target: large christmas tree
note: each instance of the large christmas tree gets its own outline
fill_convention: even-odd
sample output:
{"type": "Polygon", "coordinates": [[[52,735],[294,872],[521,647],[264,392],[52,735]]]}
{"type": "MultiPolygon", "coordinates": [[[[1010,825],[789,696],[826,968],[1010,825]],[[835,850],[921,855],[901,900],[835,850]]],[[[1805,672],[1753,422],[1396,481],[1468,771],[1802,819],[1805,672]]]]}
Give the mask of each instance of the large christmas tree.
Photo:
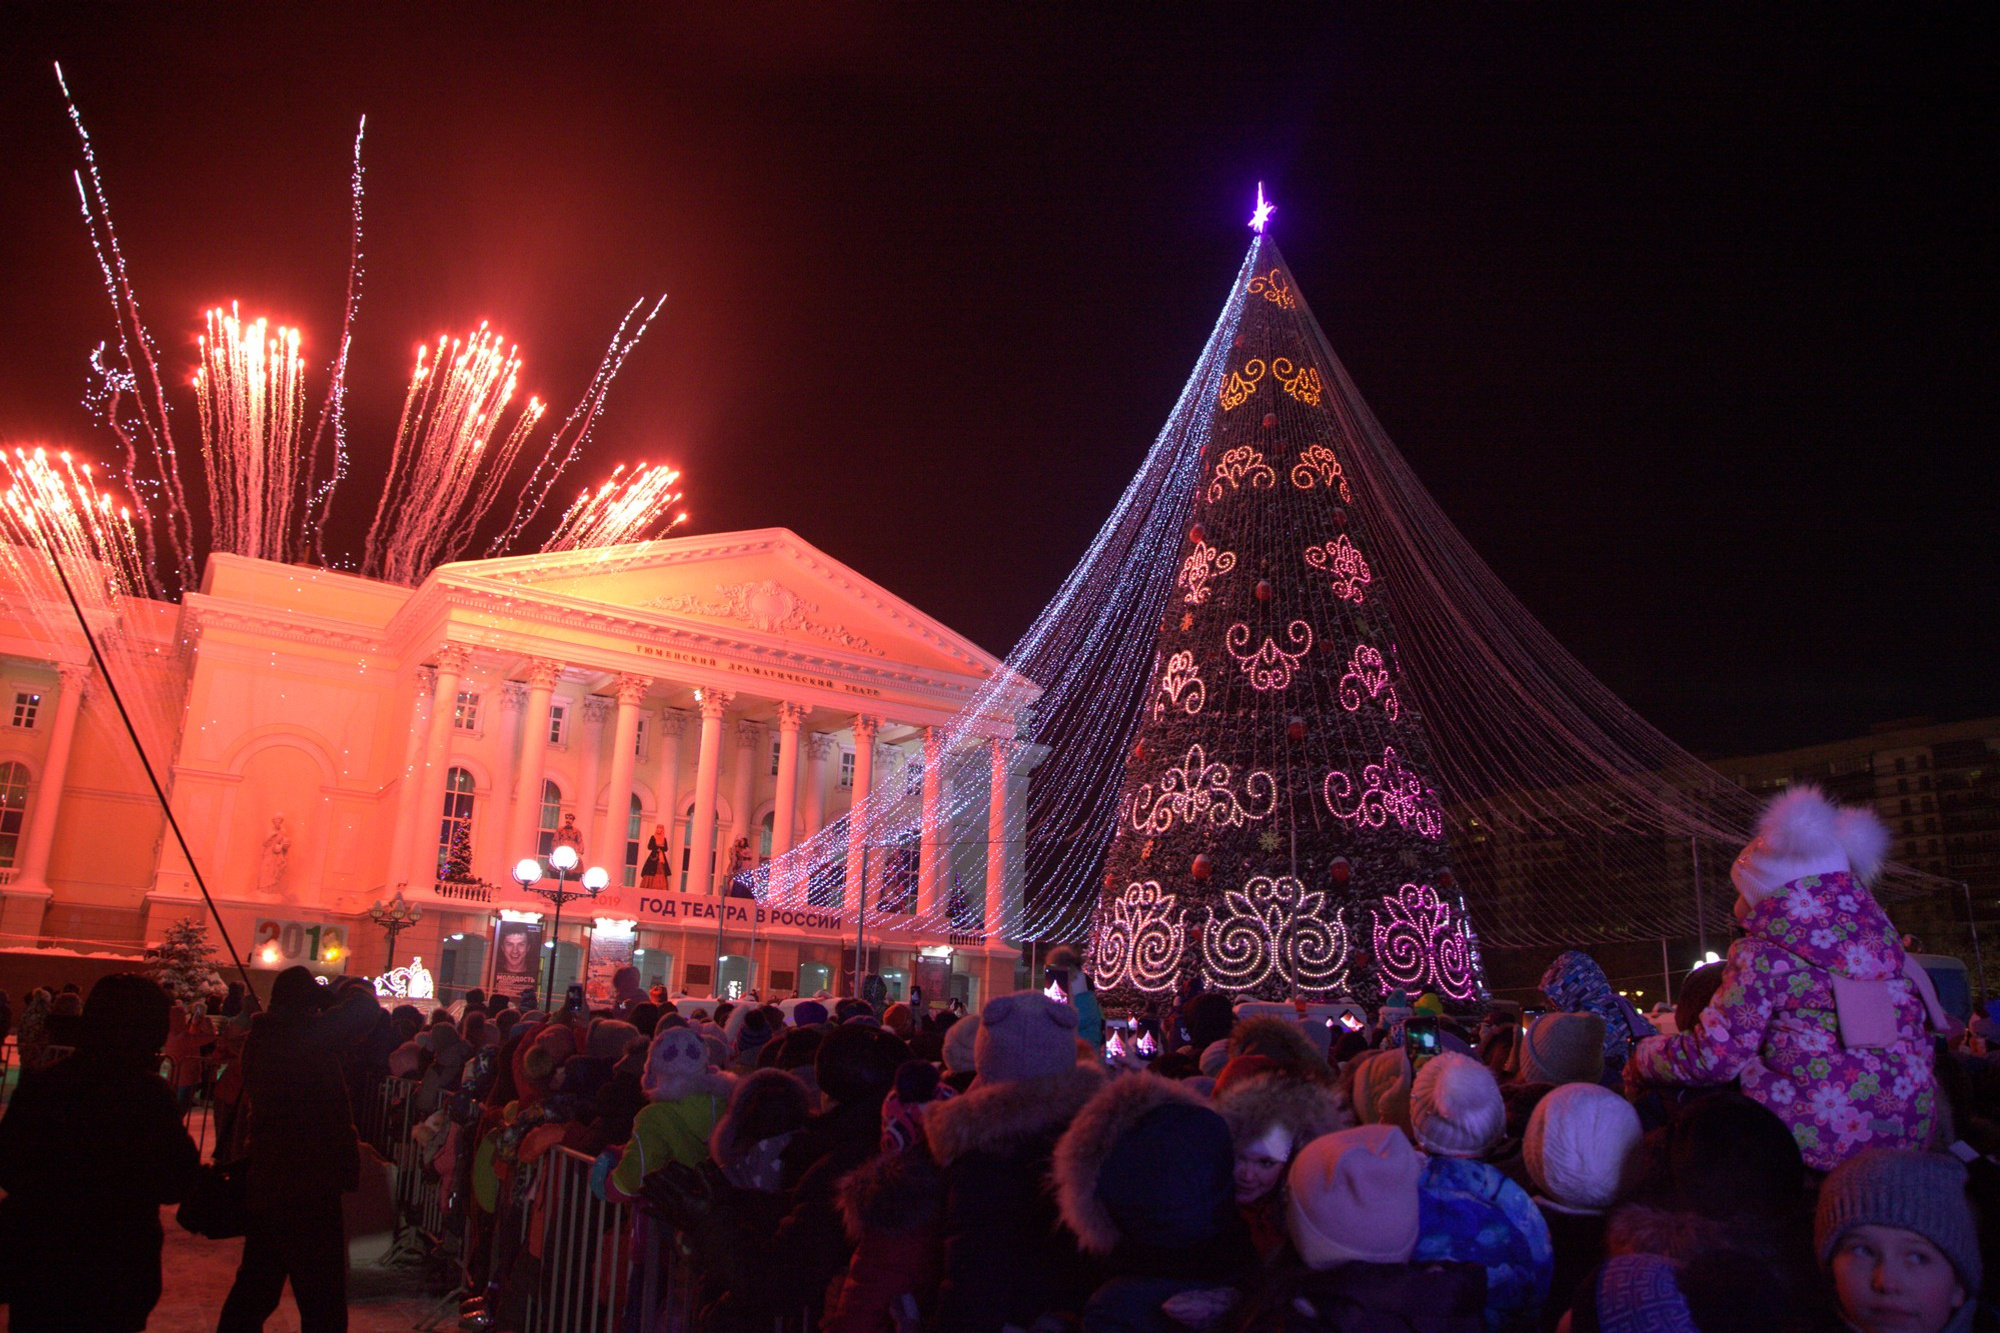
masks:
{"type": "Polygon", "coordinates": [[[1218,333],[1228,344],[1213,393],[1175,585],[1158,626],[1153,676],[1127,762],[1092,940],[1093,973],[1112,1004],[1158,999],[1198,976],[1207,987],[1269,998],[1380,998],[1393,989],[1470,1000],[1480,986],[1477,948],[1453,874],[1426,726],[1397,661],[1396,594],[1345,459],[1363,440],[1338,393],[1331,353],[1276,246],[1261,235],[1218,333]]]}

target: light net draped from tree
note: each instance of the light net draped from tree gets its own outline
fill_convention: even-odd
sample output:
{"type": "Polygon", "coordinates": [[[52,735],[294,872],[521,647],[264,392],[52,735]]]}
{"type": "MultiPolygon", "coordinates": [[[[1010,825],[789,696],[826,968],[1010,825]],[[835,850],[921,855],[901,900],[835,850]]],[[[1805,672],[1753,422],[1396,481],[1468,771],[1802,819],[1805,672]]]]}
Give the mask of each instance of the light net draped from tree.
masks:
{"type": "MultiPolygon", "coordinates": [[[[1255,989],[1375,993],[1409,968],[1407,933],[1424,939],[1419,971],[1444,989],[1467,989],[1467,917],[1488,946],[1565,946],[1697,935],[1697,901],[1710,931],[1725,939],[1733,894],[1725,875],[1759,804],[1650,726],[1575,660],[1508,591],[1443,514],[1359,396],[1272,241],[1258,237],[1171,417],[1087,553],[972,704],[926,738],[924,757],[886,774],[868,800],[756,874],[755,892],[770,904],[854,908],[848,868],[858,847],[869,849],[867,920],[883,927],[1048,940],[1123,929],[1127,978],[1141,954],[1153,990],[1167,955],[1271,962],[1255,989]],[[1362,893],[1375,920],[1349,920],[1344,943],[1289,929],[1299,916],[1362,893]],[[1185,727],[1152,745],[1141,728],[1187,706],[1197,687],[1210,714],[1199,752],[1185,727]],[[988,821],[996,764],[1028,788],[1012,827],[988,821]],[[1212,838],[1140,859],[1148,837],[1200,820],[1212,838]],[[1013,857],[1022,893],[987,891],[987,865],[1013,857]],[[1203,912],[1166,921],[1158,895],[1204,897],[1203,912]],[[1245,506],[1212,537],[1198,521],[1205,504],[1245,506]],[[1192,592],[1204,583],[1231,611],[1214,617],[1192,592]],[[1356,967],[1333,980],[1327,950],[1338,946],[1356,967]],[[1183,616],[1200,635],[1175,649],[1183,616]],[[1242,945],[1261,934],[1264,952],[1252,960],[1242,945]],[[1279,677],[1294,694],[1269,707],[1279,677]],[[924,842],[927,788],[935,837],[924,842]],[[1250,933],[1221,938],[1238,918],[1250,933]]],[[[1892,866],[1881,889],[1891,897],[1943,888],[1941,880],[1892,866]]]]}

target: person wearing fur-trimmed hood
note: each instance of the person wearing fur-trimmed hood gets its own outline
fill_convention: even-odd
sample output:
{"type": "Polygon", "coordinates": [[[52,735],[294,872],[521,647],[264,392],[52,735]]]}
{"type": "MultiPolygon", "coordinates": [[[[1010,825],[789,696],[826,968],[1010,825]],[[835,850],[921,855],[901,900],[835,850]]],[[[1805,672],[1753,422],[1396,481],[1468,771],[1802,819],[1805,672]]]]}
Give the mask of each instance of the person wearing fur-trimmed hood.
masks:
{"type": "Polygon", "coordinates": [[[1883,863],[1889,835],[1870,811],[1835,807],[1816,787],[1802,786],[1774,799],[1731,873],[1744,935],[1730,947],[1719,989],[1691,1031],[1639,1043],[1625,1069],[1628,1092],[1653,1084],[1714,1085],[1738,1079],[1743,1092],[1778,1115],[1789,1126],[1809,1167],[1827,1172],[1868,1147],[1927,1148],[1937,1117],[1937,1091],[1926,1021],[1945,1022],[1927,977],[1905,954],[1893,925],[1865,885],[1883,863]]]}
{"type": "Polygon", "coordinates": [[[1046,1313],[1076,1309],[1088,1291],[1087,1274],[1073,1239],[1062,1228],[1045,1180],[1057,1139],[1105,1080],[1101,1067],[1077,1063],[1076,1012],[1035,991],[999,996],[982,1007],[975,1051],[976,1077],[967,1092],[926,1112],[925,1135],[944,1178],[944,1271],[931,1328],[939,1333],[996,1333],[1008,1324],[1027,1329],[1046,1313]]]}
{"type": "Polygon", "coordinates": [[[1101,1263],[1104,1277],[1083,1307],[1083,1333],[1165,1333],[1184,1325],[1202,1327],[1227,1310],[1260,1262],[1235,1203],[1229,1123],[1184,1084],[1142,1073],[1112,1079],[1080,1110],[1056,1146],[1052,1173],[1063,1223],[1076,1235],[1081,1249],[1101,1263]]]}
{"type": "Polygon", "coordinates": [[[1299,1149],[1321,1135],[1353,1126],[1354,1119],[1345,1102],[1332,1088],[1296,1070],[1274,1065],[1267,1057],[1251,1054],[1233,1058],[1218,1080],[1212,1104],[1230,1126],[1234,1155],[1234,1201],[1260,1254],[1269,1261],[1285,1244],[1285,1176],[1299,1149]]]}

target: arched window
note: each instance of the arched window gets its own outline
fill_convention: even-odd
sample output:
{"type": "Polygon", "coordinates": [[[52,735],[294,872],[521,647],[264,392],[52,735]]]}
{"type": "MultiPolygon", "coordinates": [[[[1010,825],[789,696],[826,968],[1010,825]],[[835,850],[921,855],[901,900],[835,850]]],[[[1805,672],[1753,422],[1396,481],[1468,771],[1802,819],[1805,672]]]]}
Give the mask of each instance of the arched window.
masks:
{"type": "Polygon", "coordinates": [[[759,834],[759,864],[768,863],[772,854],[775,822],[775,811],[765,815],[760,825],[759,834]]]}
{"type": "Polygon", "coordinates": [[[471,829],[475,782],[470,770],[455,766],[447,770],[438,851],[438,876],[441,881],[471,878],[472,862],[471,829]]]}
{"type": "Polygon", "coordinates": [[[30,783],[28,769],[20,762],[10,761],[0,765],[0,868],[11,868],[17,865],[24,828],[25,812],[30,783]]]}
{"type": "Polygon", "coordinates": [[[643,828],[643,808],[639,795],[635,793],[631,795],[624,860],[623,883],[626,887],[636,886],[644,835],[643,828]]]}
{"type": "Polygon", "coordinates": [[[536,854],[543,862],[546,871],[547,859],[553,849],[555,835],[561,825],[561,796],[559,786],[552,780],[545,779],[542,785],[542,794],[539,812],[536,854]]]}
{"type": "MultiPolygon", "coordinates": [[[[680,887],[685,889],[690,871],[692,851],[695,835],[695,824],[691,807],[684,822],[680,887]]],[[[727,849],[724,844],[724,827],[719,817],[714,826],[714,839],[712,844],[710,874],[712,883],[715,875],[719,873],[723,857],[727,849]]]]}

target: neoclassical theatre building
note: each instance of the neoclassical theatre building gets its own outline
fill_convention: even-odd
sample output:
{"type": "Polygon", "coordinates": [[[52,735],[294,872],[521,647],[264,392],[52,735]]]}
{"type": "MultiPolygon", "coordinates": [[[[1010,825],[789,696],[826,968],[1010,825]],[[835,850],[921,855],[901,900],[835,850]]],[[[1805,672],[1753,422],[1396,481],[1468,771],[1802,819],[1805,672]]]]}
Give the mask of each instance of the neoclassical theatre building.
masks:
{"type": "MultiPolygon", "coordinates": [[[[324,972],[377,975],[421,957],[443,999],[476,985],[513,986],[549,958],[557,993],[573,980],[598,990],[623,959],[676,993],[842,994],[853,986],[855,948],[897,995],[914,983],[976,1003],[1015,986],[1018,952],[998,936],[1003,902],[1020,893],[1020,811],[1036,749],[1012,743],[1010,719],[994,714],[990,764],[953,766],[992,775],[980,800],[927,801],[923,858],[852,836],[847,856],[815,876],[810,909],[776,911],[727,894],[731,869],[781,853],[889,783],[916,783],[948,720],[1003,666],[988,653],[783,529],[441,566],[415,589],[328,571],[217,554],[182,604],[135,602],[107,633],[118,683],[171,791],[172,806],[230,937],[255,972],[302,962],[324,972]],[[610,884],[597,898],[565,905],[558,930],[551,903],[515,883],[514,866],[581,839],[580,870],[601,866],[610,884]],[[951,935],[921,935],[879,905],[937,901],[948,883],[954,907],[951,935]],[[370,912],[397,909],[395,894],[422,913],[393,937],[370,912]]],[[[10,588],[0,615],[8,725],[0,730],[0,951],[129,952],[204,906],[80,634],[62,634],[60,616],[30,615],[10,588]]]]}

